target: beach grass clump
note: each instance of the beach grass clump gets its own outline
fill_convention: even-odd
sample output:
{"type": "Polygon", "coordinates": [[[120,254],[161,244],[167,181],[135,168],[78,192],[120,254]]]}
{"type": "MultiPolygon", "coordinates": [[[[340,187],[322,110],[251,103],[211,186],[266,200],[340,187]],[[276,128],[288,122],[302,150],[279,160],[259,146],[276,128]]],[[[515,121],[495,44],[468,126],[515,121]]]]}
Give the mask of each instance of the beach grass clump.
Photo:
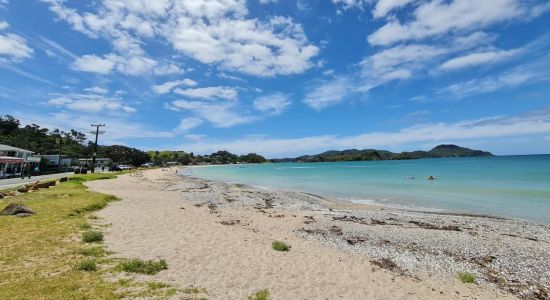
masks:
{"type": "Polygon", "coordinates": [[[100,231],[93,230],[89,230],[85,232],[84,232],[82,236],[82,241],[86,243],[99,242],[103,240],[103,233],[100,231]]]}
{"type": "Polygon", "coordinates": [[[288,245],[282,242],[278,241],[274,241],[272,244],[272,249],[273,249],[277,251],[281,251],[285,252],[290,250],[291,246],[288,245]]]}
{"type": "Polygon", "coordinates": [[[83,271],[94,272],[92,271],[97,271],[98,267],[97,268],[97,263],[95,259],[86,259],[79,262],[75,265],[75,269],[83,271]]]}
{"type": "Polygon", "coordinates": [[[462,283],[475,283],[476,278],[475,277],[475,276],[470,273],[466,272],[461,272],[457,274],[459,279],[462,283]]]}
{"type": "Polygon", "coordinates": [[[87,256],[100,257],[102,257],[106,255],[106,252],[104,248],[100,246],[96,246],[94,247],[84,248],[79,250],[79,254],[87,256]]]}
{"type": "Polygon", "coordinates": [[[248,300],[268,300],[270,295],[270,293],[268,289],[263,289],[248,297],[248,300]]]}
{"type": "Polygon", "coordinates": [[[91,229],[92,227],[89,223],[85,222],[84,222],[79,225],[80,229],[91,229]]]}
{"type": "Polygon", "coordinates": [[[163,270],[168,268],[167,262],[162,259],[157,261],[151,260],[131,259],[132,260],[125,261],[119,264],[118,269],[125,272],[145,274],[150,275],[154,275],[163,270]]]}
{"type": "Polygon", "coordinates": [[[159,282],[150,282],[146,285],[152,290],[156,290],[160,289],[167,288],[171,287],[171,285],[165,283],[159,282]]]}

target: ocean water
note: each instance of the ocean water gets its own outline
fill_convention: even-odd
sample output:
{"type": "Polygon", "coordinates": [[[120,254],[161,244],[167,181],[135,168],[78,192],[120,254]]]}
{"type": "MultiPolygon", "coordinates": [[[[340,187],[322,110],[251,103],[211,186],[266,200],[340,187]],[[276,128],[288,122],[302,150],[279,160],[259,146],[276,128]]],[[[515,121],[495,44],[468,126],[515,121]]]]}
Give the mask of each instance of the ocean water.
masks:
{"type": "Polygon", "coordinates": [[[213,166],[185,169],[186,173],[199,178],[242,183],[270,188],[277,188],[314,193],[358,202],[413,209],[480,214],[518,218],[546,223],[550,223],[550,155],[533,155],[531,156],[511,156],[468,158],[423,159],[417,160],[318,163],[283,163],[277,164],[213,166]],[[435,176],[437,180],[427,180],[427,176],[435,176]]]}

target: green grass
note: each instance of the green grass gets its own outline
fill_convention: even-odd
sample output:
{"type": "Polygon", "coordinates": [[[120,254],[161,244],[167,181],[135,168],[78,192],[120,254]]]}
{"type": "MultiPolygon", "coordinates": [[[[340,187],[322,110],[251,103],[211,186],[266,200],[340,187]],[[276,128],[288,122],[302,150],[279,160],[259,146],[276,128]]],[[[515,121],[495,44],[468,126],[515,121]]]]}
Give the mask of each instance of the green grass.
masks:
{"type": "Polygon", "coordinates": [[[83,223],[79,225],[80,229],[91,229],[92,227],[89,223],[85,222],[83,222],[83,223]]]}
{"type": "Polygon", "coordinates": [[[95,259],[86,259],[82,261],[81,261],[75,265],[75,267],[77,270],[86,271],[97,271],[97,264],[95,259]]]}
{"type": "Polygon", "coordinates": [[[115,282],[106,282],[102,277],[105,271],[83,272],[74,267],[87,257],[78,253],[82,246],[75,237],[79,235],[80,227],[86,220],[86,214],[70,217],[66,216],[75,209],[82,209],[95,203],[107,201],[113,197],[89,191],[81,184],[91,176],[84,175],[78,182],[72,181],[63,183],[54,187],[12,197],[0,202],[0,209],[4,208],[9,202],[21,202],[34,210],[37,214],[28,218],[0,217],[0,231],[2,235],[0,250],[0,299],[116,299],[121,298],[117,290],[121,287],[115,282]]]}
{"type": "Polygon", "coordinates": [[[100,246],[96,246],[94,247],[87,248],[81,249],[78,252],[78,253],[85,256],[102,257],[106,255],[106,252],[104,248],[100,246]]]}
{"type": "Polygon", "coordinates": [[[272,249],[273,249],[277,251],[289,251],[291,247],[282,242],[276,241],[272,243],[272,249]]]}
{"type": "Polygon", "coordinates": [[[174,288],[153,289],[145,283],[128,278],[115,281],[103,279],[113,277],[112,268],[116,263],[100,245],[83,248],[83,244],[78,239],[83,230],[90,230],[86,219],[94,218],[89,211],[90,207],[96,208],[117,199],[116,197],[89,191],[82,183],[86,181],[113,178],[118,174],[99,174],[77,175],[78,180],[71,180],[51,188],[11,197],[0,202],[0,211],[10,202],[23,203],[38,213],[28,218],[0,217],[0,232],[2,236],[0,243],[0,299],[108,299],[135,298],[143,294],[150,298],[167,298],[179,291],[174,288]],[[103,268],[98,268],[99,264],[107,266],[103,268]]]}
{"type": "Polygon", "coordinates": [[[117,269],[121,271],[133,273],[137,273],[150,275],[154,275],[163,270],[167,269],[168,266],[165,260],[161,260],[157,261],[149,260],[145,261],[140,259],[132,259],[120,263],[117,269]]]}
{"type": "Polygon", "coordinates": [[[475,276],[467,272],[462,272],[458,273],[458,275],[459,280],[463,283],[475,283],[476,278],[475,277],[475,276]]]}
{"type": "Polygon", "coordinates": [[[148,287],[152,290],[156,290],[160,289],[167,288],[171,287],[171,285],[160,282],[151,282],[147,283],[148,287]]]}
{"type": "Polygon", "coordinates": [[[268,300],[270,295],[270,292],[266,289],[259,291],[252,295],[248,297],[248,300],[268,300]]]}
{"type": "Polygon", "coordinates": [[[99,242],[103,240],[103,233],[99,231],[95,230],[91,230],[84,232],[82,236],[82,241],[86,243],[99,242]]]}

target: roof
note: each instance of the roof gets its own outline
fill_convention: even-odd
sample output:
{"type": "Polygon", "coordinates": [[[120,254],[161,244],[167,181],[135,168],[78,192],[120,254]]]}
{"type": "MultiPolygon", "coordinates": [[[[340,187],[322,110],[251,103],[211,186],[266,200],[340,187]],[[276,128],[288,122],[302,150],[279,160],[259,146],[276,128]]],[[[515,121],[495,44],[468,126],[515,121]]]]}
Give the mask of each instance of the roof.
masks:
{"type": "Polygon", "coordinates": [[[0,144],[0,151],[14,151],[30,153],[35,153],[32,151],[23,149],[14,147],[8,145],[0,144]]]}
{"type": "MultiPolygon", "coordinates": [[[[81,158],[83,159],[78,159],[78,161],[92,161],[92,158],[81,158]]],[[[96,161],[105,160],[112,160],[109,158],[96,158],[96,161]]]]}

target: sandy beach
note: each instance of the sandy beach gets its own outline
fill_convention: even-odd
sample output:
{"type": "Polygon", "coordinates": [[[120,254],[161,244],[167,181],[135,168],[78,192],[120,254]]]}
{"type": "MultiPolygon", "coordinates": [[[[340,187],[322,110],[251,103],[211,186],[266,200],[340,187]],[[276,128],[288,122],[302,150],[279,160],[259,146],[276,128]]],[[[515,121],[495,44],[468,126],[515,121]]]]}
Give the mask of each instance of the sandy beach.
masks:
{"type": "Polygon", "coordinates": [[[183,287],[207,288],[209,299],[243,299],[259,290],[268,289],[273,299],[510,299],[518,298],[547,299],[550,286],[550,226],[525,221],[472,216],[404,211],[373,206],[364,206],[304,193],[261,189],[243,185],[209,181],[175,175],[176,169],[153,169],[120,176],[116,179],[87,182],[89,189],[123,198],[98,212],[98,224],[105,225],[105,246],[120,257],[167,260],[169,268],[155,275],[153,279],[183,287]],[[464,284],[457,279],[458,272],[468,272],[476,276],[476,284],[464,284]],[[278,252],[271,248],[272,241],[282,241],[291,246],[290,252],[278,252]]]}

